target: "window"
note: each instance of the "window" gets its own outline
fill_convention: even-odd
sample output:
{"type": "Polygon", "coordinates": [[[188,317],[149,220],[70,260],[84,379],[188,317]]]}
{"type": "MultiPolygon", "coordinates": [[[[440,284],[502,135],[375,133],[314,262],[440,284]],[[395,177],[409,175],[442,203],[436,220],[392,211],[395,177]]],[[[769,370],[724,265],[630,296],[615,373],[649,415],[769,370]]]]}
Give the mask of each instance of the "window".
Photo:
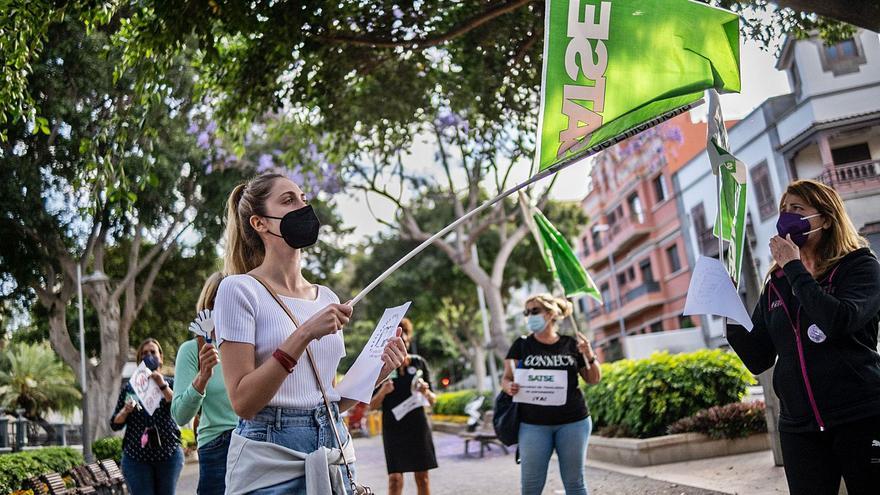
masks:
{"type": "Polygon", "coordinates": [[[635,280],[635,270],[633,266],[630,266],[627,271],[627,275],[629,280],[635,280]]]}
{"type": "Polygon", "coordinates": [[[600,286],[600,292],[604,307],[606,310],[610,310],[612,306],[611,296],[610,293],[609,286],[607,283],[600,286]]]}
{"type": "Polygon", "coordinates": [[[653,282],[654,280],[651,264],[651,261],[648,259],[639,263],[643,283],[653,282]]]}
{"type": "Polygon", "coordinates": [[[650,327],[650,332],[653,333],[662,332],[663,330],[663,325],[662,321],[658,321],[656,322],[651,324],[650,327]]]}
{"type": "Polygon", "coordinates": [[[592,233],[592,237],[594,250],[598,252],[602,249],[601,233],[602,232],[593,230],[592,233]]]}
{"type": "Polygon", "coordinates": [[[678,272],[681,268],[681,264],[679,256],[677,243],[666,249],[667,256],[669,261],[671,272],[672,273],[678,272]]]}
{"type": "Polygon", "coordinates": [[[681,329],[690,328],[694,328],[695,326],[690,316],[685,316],[681,315],[679,321],[680,327],[681,329]]]}
{"type": "Polygon", "coordinates": [[[589,256],[590,254],[589,237],[585,236],[581,239],[582,243],[583,249],[582,253],[584,257],[589,256]]]}
{"type": "Polygon", "coordinates": [[[644,223],[644,216],[638,194],[634,193],[628,199],[628,203],[632,219],[638,223],[644,223]]]}
{"type": "Polygon", "coordinates": [[[623,273],[617,275],[617,279],[618,287],[622,287],[622,286],[626,285],[627,281],[626,275],[627,274],[623,273]]]}
{"type": "Polygon", "coordinates": [[[655,193],[656,203],[660,203],[664,201],[668,198],[668,192],[664,178],[662,174],[653,180],[654,191],[655,193]]]}
{"type": "Polygon", "coordinates": [[[837,148],[831,150],[833,162],[837,165],[867,161],[871,161],[871,156],[869,147],[867,143],[859,143],[859,144],[837,148]]]}
{"type": "Polygon", "coordinates": [[[691,217],[695,232],[699,235],[707,230],[707,224],[705,210],[703,203],[702,202],[692,208],[691,213],[691,217]]]}
{"type": "Polygon", "coordinates": [[[751,169],[751,174],[752,182],[755,189],[755,194],[758,204],[759,211],[761,222],[776,214],[776,205],[769,173],[769,169],[766,161],[763,161],[751,169]]]}
{"type": "Polygon", "coordinates": [[[850,38],[851,39],[844,40],[833,45],[824,45],[826,59],[832,61],[849,58],[854,58],[858,56],[858,49],[854,39],[850,38]]]}

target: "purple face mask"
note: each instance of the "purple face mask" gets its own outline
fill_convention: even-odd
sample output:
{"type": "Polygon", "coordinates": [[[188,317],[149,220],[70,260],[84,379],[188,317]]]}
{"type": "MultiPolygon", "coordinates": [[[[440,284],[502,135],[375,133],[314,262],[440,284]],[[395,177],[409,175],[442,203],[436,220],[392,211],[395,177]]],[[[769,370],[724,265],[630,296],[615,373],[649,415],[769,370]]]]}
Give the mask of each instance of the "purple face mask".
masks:
{"type": "Polygon", "coordinates": [[[798,214],[789,212],[781,212],[777,222],[777,229],[779,236],[784,238],[788,235],[791,235],[791,239],[798,247],[802,247],[806,244],[809,234],[821,230],[821,227],[810,230],[811,225],[807,219],[822,215],[819,213],[804,217],[798,214]]]}

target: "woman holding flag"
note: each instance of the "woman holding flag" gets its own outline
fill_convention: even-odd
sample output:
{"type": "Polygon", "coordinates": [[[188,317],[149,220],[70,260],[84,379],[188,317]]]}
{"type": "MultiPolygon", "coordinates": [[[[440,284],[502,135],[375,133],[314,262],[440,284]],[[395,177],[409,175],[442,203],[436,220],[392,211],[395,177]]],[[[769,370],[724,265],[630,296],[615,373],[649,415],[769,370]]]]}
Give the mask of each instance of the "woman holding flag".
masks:
{"type": "MultiPolygon", "coordinates": [[[[234,411],[241,419],[232,437],[227,465],[226,494],[261,494],[350,493],[364,488],[354,486],[353,447],[339,413],[353,406],[356,401],[341,397],[334,387],[339,361],[346,354],[341,331],[351,318],[352,306],[342,303],[330,289],[307,281],[302,272],[304,249],[317,243],[320,223],[299,186],[281,174],[263,174],[235,187],[228,200],[225,276],[218,290],[214,314],[226,388],[234,411]]],[[[384,346],[379,381],[404,362],[406,350],[399,336],[390,338],[384,346]]]]}
{"type": "Polygon", "coordinates": [[[530,296],[525,303],[525,314],[530,335],[519,338],[513,343],[506,356],[502,386],[507,395],[516,396],[520,391],[520,385],[516,382],[514,369],[547,370],[564,370],[567,377],[565,404],[554,406],[520,403],[519,450],[521,458],[521,494],[526,495],[540,495],[544,487],[549,463],[553,450],[557,453],[561,478],[567,495],[586,495],[587,491],[584,476],[584,464],[592,423],[586,403],[578,385],[578,375],[591,385],[601,381],[601,371],[594,352],[586,339],[580,340],[557,332],[557,322],[572,314],[572,303],[565,299],[556,298],[548,293],[530,296]]]}
{"type": "Polygon", "coordinates": [[[770,239],[770,250],[774,261],[759,302],[752,315],[753,328],[751,332],[740,326],[727,323],[727,340],[752,373],[759,374],[774,366],[773,383],[781,404],[779,430],[787,480],[792,495],[837,495],[842,476],[850,495],[875,494],[880,486],[880,355],[877,350],[880,315],[880,265],[863,237],[858,234],[846,212],[841,198],[835,190],[816,181],[802,180],[790,184],[781,200],[777,225],[778,235],[770,239]]]}

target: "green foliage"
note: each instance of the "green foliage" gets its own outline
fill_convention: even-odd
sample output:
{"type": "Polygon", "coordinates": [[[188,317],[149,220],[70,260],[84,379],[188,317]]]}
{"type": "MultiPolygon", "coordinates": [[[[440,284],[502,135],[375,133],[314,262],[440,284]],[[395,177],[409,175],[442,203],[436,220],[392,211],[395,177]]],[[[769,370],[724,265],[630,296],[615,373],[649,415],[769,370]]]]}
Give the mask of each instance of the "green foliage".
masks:
{"type": "Polygon", "coordinates": [[[726,438],[731,439],[745,437],[755,433],[767,433],[767,427],[764,402],[759,401],[748,403],[738,402],[720,406],[716,406],[702,410],[691,416],[679,420],[669,426],[667,431],[671,434],[692,432],[703,433],[714,439],[726,438]]]}
{"type": "Polygon", "coordinates": [[[608,433],[632,435],[643,438],[665,434],[667,425],[693,414],[702,409],[738,401],[744,396],[748,385],[754,383],[753,377],[734,354],[720,350],[702,350],[691,353],[671,355],[667,353],[655,353],[649,358],[638,360],[624,360],[601,364],[603,377],[599,384],[586,386],[584,392],[597,427],[612,427],[608,433]]]}
{"type": "Polygon", "coordinates": [[[65,364],[61,362],[46,342],[36,344],[17,343],[7,346],[0,354],[0,406],[9,410],[21,408],[25,410],[24,415],[30,419],[42,417],[51,411],[71,413],[81,398],[72,370],[65,364]]]}
{"type": "MultiPolygon", "coordinates": [[[[437,394],[437,398],[432,410],[435,414],[454,415],[465,415],[465,406],[480,395],[476,390],[470,389],[458,391],[437,394]]],[[[485,398],[480,410],[485,411],[491,409],[493,404],[492,392],[488,391],[482,394],[485,398]]]]}
{"type": "Polygon", "coordinates": [[[31,477],[52,472],[61,473],[84,462],[82,453],[67,447],[47,447],[40,449],[11,454],[0,455],[0,493],[8,493],[20,488],[24,481],[31,477]]]}
{"type": "Polygon", "coordinates": [[[189,428],[184,428],[180,430],[181,434],[181,446],[185,449],[197,446],[197,443],[194,431],[189,428]]]}
{"type": "Polygon", "coordinates": [[[92,450],[96,459],[102,460],[107,459],[113,459],[117,464],[121,463],[122,453],[122,448],[123,438],[114,436],[112,437],[106,437],[95,441],[92,446],[92,450]]]}

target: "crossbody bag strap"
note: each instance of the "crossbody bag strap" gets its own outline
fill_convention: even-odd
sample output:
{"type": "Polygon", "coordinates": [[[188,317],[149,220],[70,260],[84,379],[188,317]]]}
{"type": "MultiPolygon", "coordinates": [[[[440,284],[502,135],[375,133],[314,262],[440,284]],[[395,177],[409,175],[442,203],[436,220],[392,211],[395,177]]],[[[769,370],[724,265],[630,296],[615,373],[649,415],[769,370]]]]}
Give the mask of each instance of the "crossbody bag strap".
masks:
{"type": "MultiPolygon", "coordinates": [[[[346,469],[353,492],[357,494],[357,489],[351,469],[345,455],[343,446],[340,435],[336,426],[330,403],[327,397],[326,391],[317,369],[313,355],[309,346],[307,344],[305,350],[323,399],[330,420],[330,424],[340,450],[341,455],[346,469]]],[[[288,306],[281,300],[274,289],[264,280],[260,277],[253,274],[248,274],[264,286],[276,302],[288,316],[296,329],[300,326],[299,322],[288,306]]]]}

